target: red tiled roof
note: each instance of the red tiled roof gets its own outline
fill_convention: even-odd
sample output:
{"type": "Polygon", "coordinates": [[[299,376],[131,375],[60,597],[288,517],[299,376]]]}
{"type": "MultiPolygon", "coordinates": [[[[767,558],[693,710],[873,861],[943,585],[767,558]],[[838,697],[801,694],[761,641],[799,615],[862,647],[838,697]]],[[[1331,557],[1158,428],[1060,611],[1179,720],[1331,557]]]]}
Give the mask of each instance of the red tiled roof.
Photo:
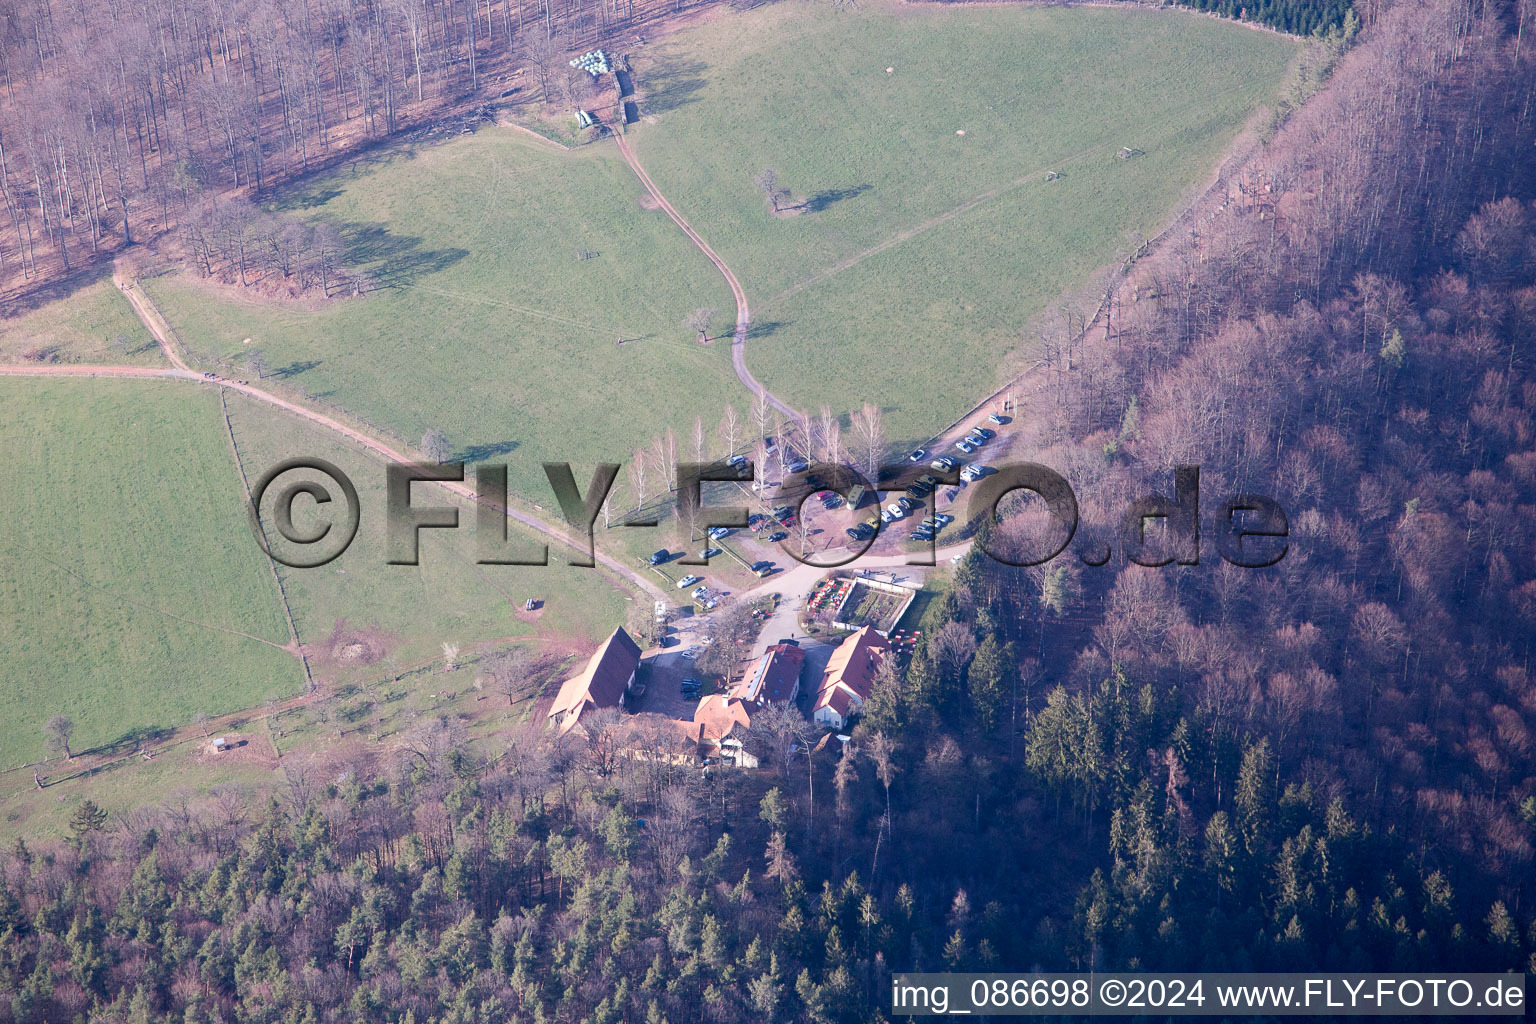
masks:
{"type": "Polygon", "coordinates": [[[582,672],[564,682],[549,712],[549,718],[564,717],[560,728],[568,729],[588,706],[599,708],[619,706],[629,681],[639,665],[640,650],[621,626],[595,651],[582,672]]]}
{"type": "Polygon", "coordinates": [[[742,700],[760,703],[771,701],[785,702],[791,699],[796,689],[804,659],[804,651],[791,641],[770,646],[762,656],[749,667],[741,682],[732,690],[731,695],[742,700]]]}
{"type": "Polygon", "coordinates": [[[830,706],[842,717],[846,718],[854,696],[852,692],[843,686],[839,685],[824,691],[814,710],[830,706]]]}
{"type": "Polygon", "coordinates": [[[889,650],[889,642],[870,626],[865,626],[846,639],[833,654],[827,665],[819,692],[818,707],[825,702],[820,698],[840,684],[850,690],[862,700],[867,700],[872,690],[875,674],[889,650]]]}
{"type": "Polygon", "coordinates": [[[739,728],[744,733],[750,726],[750,716],[746,702],[725,695],[715,694],[701,699],[694,713],[693,721],[701,726],[700,739],[701,743],[717,745],[739,728]]]}

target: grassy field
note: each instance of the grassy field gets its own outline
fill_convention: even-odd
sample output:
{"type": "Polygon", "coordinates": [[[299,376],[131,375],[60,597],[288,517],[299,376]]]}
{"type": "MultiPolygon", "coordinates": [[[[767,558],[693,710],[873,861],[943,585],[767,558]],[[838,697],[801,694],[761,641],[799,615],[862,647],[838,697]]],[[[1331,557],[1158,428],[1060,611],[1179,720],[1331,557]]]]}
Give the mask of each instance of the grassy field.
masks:
{"type": "Polygon", "coordinates": [[[228,712],[303,689],[297,658],[280,648],[289,641],[276,586],[245,524],[242,493],[213,392],[178,382],[89,380],[85,381],[0,380],[0,434],[7,454],[0,467],[0,625],[5,655],[0,661],[0,768],[35,759],[43,753],[42,723],[59,712],[74,720],[76,751],[115,741],[136,729],[185,725],[195,712],[228,712]]]}
{"type": "MultiPolygon", "coordinates": [[[[741,276],[755,312],[750,365],[778,393],[800,407],[848,409],[872,399],[888,407],[893,440],[926,433],[987,390],[1035,317],[1169,217],[1181,197],[1203,182],[1244,121],[1277,91],[1298,44],[1271,34],[1180,13],[1088,8],[829,6],[793,1],[719,17],[641,48],[635,56],[646,118],[630,136],[659,185],[741,276]],[[771,165],[794,195],[788,216],[770,215],[751,178],[771,165]],[[1143,154],[1120,160],[1123,145],[1143,154]]],[[[608,142],[564,152],[502,127],[435,145],[384,149],[284,199],[284,208],[338,223],[379,291],[314,307],[268,301],[175,275],[144,282],[194,352],[235,365],[260,350],[279,384],[327,399],[409,442],[441,428],[461,458],[506,458],[514,492],[548,504],[540,461],[624,460],[671,426],[684,450],[695,414],[713,428],[728,400],[744,412],[749,398],[730,373],[727,346],[698,347],[680,322],[695,307],[717,308],[716,333],[728,331],[734,306],[718,274],[659,211],[647,209],[641,188],[608,142]]]]}
{"type": "Polygon", "coordinates": [[[285,787],[291,777],[328,781],[369,758],[390,756],[418,725],[441,716],[457,723],[468,737],[496,742],[510,728],[530,721],[541,691],[571,672],[582,657],[546,657],[544,670],[530,678],[525,688],[511,697],[473,686],[481,666],[470,662],[451,672],[438,668],[406,675],[402,680],[364,687],[343,685],[331,688],[307,703],[268,714],[238,715],[217,724],[217,734],[244,744],[222,753],[212,752],[200,730],[192,729],[167,742],[152,744],[150,761],[130,754],[97,771],[72,775],[63,765],[50,772],[47,789],[36,790],[30,770],[0,771],[0,844],[8,845],[16,838],[67,838],[69,818],[86,798],[115,814],[149,803],[199,805],[232,790],[248,803],[252,792],[285,787]]]}
{"type": "Polygon", "coordinates": [[[26,352],[45,353],[49,362],[73,363],[165,365],[161,351],[111,279],[110,269],[103,268],[83,283],[77,282],[69,293],[11,316],[0,316],[0,363],[27,363],[26,352]]]}
{"type": "Polygon", "coordinates": [[[1272,34],[1182,13],[1105,8],[862,4],[837,6],[788,0],[750,13],[727,15],[643,49],[634,59],[646,114],[629,138],[655,181],[739,275],[749,295],[756,332],[747,360],[755,375],[796,407],[848,410],[872,399],[885,405],[893,438],[924,436],[992,388],[1003,358],[1022,344],[1025,324],[1132,244],[1133,233],[1153,234],[1185,194],[1207,178],[1244,122],[1279,90],[1299,44],[1272,34]],[[771,166],[792,194],[789,215],[773,216],[752,177],[771,166]],[[1144,155],[1119,159],[1122,146],[1144,155]]]}
{"type": "MultiPolygon", "coordinates": [[[[325,677],[343,680],[391,675],[441,657],[441,643],[457,644],[466,656],[479,644],[520,637],[567,638],[578,645],[597,640],[625,620],[626,600],[600,570],[569,567],[566,549],[551,544],[549,567],[477,565],[473,512],[461,509],[459,531],[423,530],[419,566],[389,565],[384,545],[385,476],[382,462],[339,442],[330,434],[306,422],[273,412],[236,394],[229,400],[230,419],[247,473],[252,479],[282,459],[297,456],[320,457],[342,468],[357,486],[362,512],[358,536],[342,557],[322,567],[306,569],[279,567],[300,636],[318,654],[325,677]],[[363,632],[370,652],[364,660],[342,660],[325,650],[343,622],[342,635],[363,632]],[[524,612],[523,603],[531,597],[544,603],[532,613],[524,612]]],[[[450,501],[443,492],[418,484],[412,498],[419,505],[440,505],[450,501]]],[[[531,550],[539,544],[514,527],[511,534],[531,550]]]]}
{"type": "MultiPolygon", "coordinates": [[[[35,759],[43,752],[42,722],[58,712],[74,720],[76,751],[114,742],[137,729],[185,726],[197,711],[222,714],[302,691],[303,677],[295,656],[282,648],[289,640],[276,585],[247,527],[241,484],[213,390],[178,382],[0,380],[0,433],[9,454],[0,473],[0,517],[10,525],[0,543],[0,632],[7,638],[0,668],[0,768],[35,759]]],[[[625,620],[626,600],[599,571],[568,567],[557,547],[549,567],[476,566],[472,514],[464,512],[462,532],[426,531],[420,567],[387,566],[383,543],[384,476],[382,464],[332,440],[316,428],[236,395],[228,407],[248,477],[291,455],[317,456],[335,462],[356,482],[363,508],[362,529],[348,553],[324,568],[281,570],[300,638],[314,654],[316,674],[323,682],[378,679],[441,659],[441,643],[457,644],[468,657],[480,644],[526,637],[581,646],[625,620]],[[348,640],[361,639],[362,653],[332,651],[338,629],[348,640]],[[531,613],[522,607],[530,596],[543,604],[531,613]]]]}
{"type": "Polygon", "coordinates": [[[328,399],[414,443],[430,428],[443,430],[460,458],[506,460],[513,490],[552,505],[540,465],[544,460],[621,461],[671,427],[685,439],[697,414],[713,426],[728,400],[746,408],[730,369],[727,345],[698,346],[682,320],[697,307],[717,308],[716,331],[727,331],[735,310],[722,279],[662,214],[641,208],[642,189],[610,143],[565,153],[506,128],[485,127],[479,134],[432,147],[390,150],[288,198],[287,207],[341,225],[358,264],[382,287],[363,298],[337,301],[316,310],[239,297],[185,277],[161,277],[143,283],[195,353],[238,362],[252,349],[260,350],[281,383],[328,399]]]}

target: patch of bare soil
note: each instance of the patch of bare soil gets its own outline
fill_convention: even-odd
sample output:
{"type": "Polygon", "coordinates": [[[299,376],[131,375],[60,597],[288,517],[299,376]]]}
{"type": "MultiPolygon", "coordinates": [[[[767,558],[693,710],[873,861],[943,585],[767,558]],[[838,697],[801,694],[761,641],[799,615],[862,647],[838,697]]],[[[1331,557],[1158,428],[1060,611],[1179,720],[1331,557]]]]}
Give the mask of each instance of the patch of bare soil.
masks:
{"type": "Polygon", "coordinates": [[[363,628],[351,628],[344,619],[338,620],[329,638],[322,643],[308,646],[306,652],[312,660],[322,665],[340,667],[359,665],[372,665],[386,656],[397,638],[388,632],[375,627],[363,628]]]}
{"type": "Polygon", "coordinates": [[[213,737],[225,739],[226,747],[222,750],[215,749],[211,738],[200,741],[198,755],[200,760],[212,763],[271,764],[271,747],[264,737],[244,733],[222,732],[213,737]]]}

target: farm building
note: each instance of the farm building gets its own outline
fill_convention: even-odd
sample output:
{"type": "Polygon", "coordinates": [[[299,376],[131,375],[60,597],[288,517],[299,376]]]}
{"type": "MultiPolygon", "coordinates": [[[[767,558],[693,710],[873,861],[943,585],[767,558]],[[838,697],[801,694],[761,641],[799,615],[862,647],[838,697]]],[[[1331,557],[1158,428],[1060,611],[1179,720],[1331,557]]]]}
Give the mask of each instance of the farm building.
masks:
{"type": "Polygon", "coordinates": [[[804,651],[792,640],[784,640],[768,648],[747,670],[741,681],[732,689],[730,697],[751,704],[760,705],[769,702],[791,702],[798,696],[800,676],[804,661],[804,651]]]}
{"type": "Polygon", "coordinates": [[[640,659],[640,649],[621,626],[596,650],[581,673],[564,681],[547,717],[548,726],[563,735],[574,730],[580,732],[580,720],[583,715],[598,708],[621,707],[634,683],[640,659]]]}
{"type": "Polygon", "coordinates": [[[698,727],[698,751],[701,758],[716,758],[743,768],[756,768],[758,759],[744,749],[743,740],[751,725],[750,713],[755,707],[733,696],[714,694],[702,698],[694,714],[694,722],[698,727]]]}
{"type": "Polygon", "coordinates": [[[872,626],[864,626],[847,638],[833,654],[826,667],[813,709],[812,719],[823,727],[840,730],[846,727],[848,720],[860,710],[872,691],[877,671],[889,652],[888,641],[872,626]]]}

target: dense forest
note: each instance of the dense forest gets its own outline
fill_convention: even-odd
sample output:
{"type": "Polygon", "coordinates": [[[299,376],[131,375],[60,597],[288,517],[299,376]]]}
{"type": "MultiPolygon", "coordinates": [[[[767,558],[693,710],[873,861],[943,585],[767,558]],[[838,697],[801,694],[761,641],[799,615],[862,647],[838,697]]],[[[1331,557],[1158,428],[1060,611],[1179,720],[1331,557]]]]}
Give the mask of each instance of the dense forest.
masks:
{"type": "Polygon", "coordinates": [[[1294,35],[1309,35],[1343,27],[1352,7],[1350,0],[1176,0],[1179,4],[1233,18],[1257,22],[1294,35]]]}
{"type": "MultiPolygon", "coordinates": [[[[234,792],[111,818],[84,803],[65,845],[19,844],[0,855],[0,1021],[160,1022],[867,1021],[883,1019],[888,972],[907,969],[1536,970],[1536,735],[1536,385],[1529,342],[1536,327],[1536,59],[1523,35],[1526,4],[1428,0],[1383,10],[1313,98],[1228,179],[1229,190],[1128,271],[1115,303],[1021,423],[1083,501],[1082,543],[1114,542],[1117,513],[1143,493],[1171,493],[1173,466],[1199,465],[1205,503],[1234,490],[1274,494],[1290,516],[1290,552],[1275,567],[1083,565],[1074,556],[1022,569],[971,554],[924,616],[924,640],[905,669],[884,671],[845,757],[823,749],[807,761],[785,721],[754,733],[762,770],[703,770],[622,752],[623,723],[607,718],[580,741],[534,731],[470,743],[453,720],[423,719],[397,757],[347,755],[254,804],[234,792]]],[[[1031,543],[1029,506],[986,534],[998,551],[1031,543]]]]}

